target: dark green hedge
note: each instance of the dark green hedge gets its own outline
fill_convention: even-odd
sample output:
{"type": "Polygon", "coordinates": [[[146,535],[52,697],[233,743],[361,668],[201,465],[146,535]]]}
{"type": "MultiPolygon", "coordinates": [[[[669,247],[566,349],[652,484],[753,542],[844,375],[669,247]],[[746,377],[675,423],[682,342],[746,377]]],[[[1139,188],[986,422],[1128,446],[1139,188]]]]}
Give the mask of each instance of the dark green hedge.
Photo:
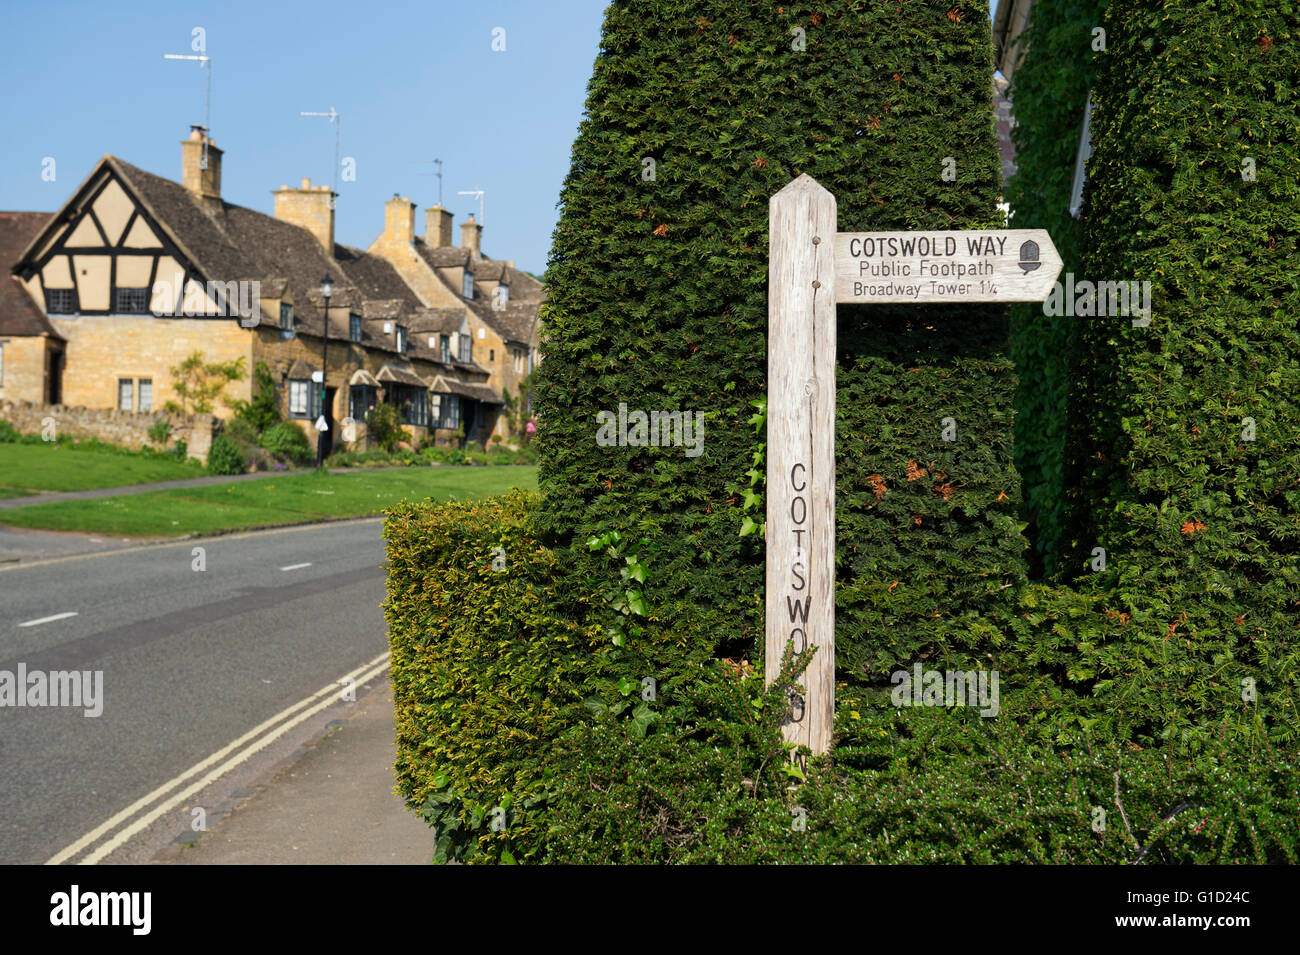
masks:
{"type": "Polygon", "coordinates": [[[1110,49],[1100,60],[1095,90],[1095,149],[1088,171],[1085,266],[1092,277],[1151,280],[1153,316],[1149,327],[1133,327],[1130,318],[1082,320],[1082,365],[1076,384],[1079,419],[1075,486],[1091,517],[1073,561],[1081,571],[1092,547],[1107,549],[1107,571],[1088,575],[1087,588],[1112,591],[1135,614],[1149,617],[1142,639],[1155,648],[1183,643],[1190,659],[1181,680],[1235,682],[1293,641],[1300,615],[1300,340],[1296,323],[1300,312],[1300,102],[1300,8],[1268,2],[1180,3],[1133,0],[1112,3],[1105,20],[1110,49]],[[1255,182],[1242,178],[1243,158],[1256,162],[1255,182]],[[1247,418],[1254,418],[1255,441],[1243,434],[1247,418]]]}
{"type": "MultiPolygon", "coordinates": [[[[700,632],[727,652],[743,651],[761,630],[762,541],[740,537],[740,488],[755,448],[748,403],[764,394],[768,197],[805,172],[837,195],[841,228],[945,229],[996,225],[999,169],[993,125],[989,20],[983,3],[864,0],[833,5],[629,0],[610,5],[568,177],[547,276],[551,291],[537,398],[545,538],[561,547],[608,528],[630,528],[662,543],[663,594],[710,618],[700,632]],[[633,409],[690,409],[708,414],[703,456],[688,459],[679,448],[600,447],[595,442],[597,413],[622,403],[633,409]],[[942,181],[945,156],[956,160],[957,182],[942,181]],[[793,51],[795,27],[806,32],[807,50],[793,51]],[[641,179],[645,157],[655,159],[655,180],[641,179]]],[[[859,671],[870,661],[906,658],[973,611],[992,608],[1002,585],[1023,575],[1016,521],[1020,492],[1011,467],[1011,376],[1005,313],[998,308],[840,308],[838,499],[841,589],[837,640],[845,666],[859,671]],[[940,441],[941,417],[955,418],[960,438],[954,445],[940,441]],[[946,478],[907,482],[908,460],[946,478]],[[963,599],[926,616],[953,583],[963,599]],[[903,611],[895,579],[919,608],[903,611]],[[874,474],[892,490],[877,505],[874,474]],[[871,403],[890,398],[887,414],[871,403]]]]}
{"type": "MultiPolygon", "coordinates": [[[[1069,213],[1070,195],[1081,128],[1096,61],[1092,29],[1099,26],[1108,0],[1039,0],[1030,9],[1030,20],[1020,42],[1030,50],[1015,70],[1010,92],[1014,106],[1017,170],[1005,187],[1004,196],[1012,208],[1014,228],[1046,228],[1063,259],[1063,274],[1073,272],[1082,279],[1082,223],[1069,213]]],[[[1035,570],[1055,576],[1061,557],[1075,531],[1079,515],[1067,511],[1066,476],[1066,446],[1073,364],[1077,362],[1079,318],[1046,315],[1040,304],[1025,304],[1012,307],[1012,354],[1018,381],[1015,403],[1015,463],[1023,481],[1027,534],[1033,545],[1035,570]]]]}

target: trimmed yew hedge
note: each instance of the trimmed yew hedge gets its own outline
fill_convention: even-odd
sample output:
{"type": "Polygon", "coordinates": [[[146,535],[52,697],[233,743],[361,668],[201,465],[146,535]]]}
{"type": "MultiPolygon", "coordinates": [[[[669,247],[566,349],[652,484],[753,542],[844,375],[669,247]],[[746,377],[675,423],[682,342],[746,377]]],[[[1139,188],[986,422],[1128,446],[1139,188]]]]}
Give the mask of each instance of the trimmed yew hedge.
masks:
{"type": "Polygon", "coordinates": [[[1300,7],[1255,0],[1213,4],[1113,0],[1104,21],[1110,49],[1099,61],[1094,97],[1095,144],[1086,196],[1086,268],[1093,277],[1151,280],[1153,314],[1147,327],[1134,327],[1129,318],[1083,320],[1074,485],[1091,518],[1074,557],[1075,570],[1085,571],[1094,546],[1107,551],[1106,571],[1086,574],[1085,588],[1114,593],[1127,611],[1146,621],[1139,639],[1151,650],[1186,658],[1178,680],[1197,685],[1240,684],[1253,670],[1290,657],[1300,615],[1300,295],[1297,266],[1300,261],[1300,7]],[[1245,159],[1254,160],[1254,181],[1242,174],[1245,159]]]}
{"type": "MultiPolygon", "coordinates": [[[[615,527],[659,541],[663,593],[710,621],[699,633],[727,653],[746,653],[761,630],[762,539],[739,537],[741,489],[758,443],[748,423],[752,402],[764,394],[768,198],[804,172],[835,193],[843,229],[950,229],[996,226],[999,171],[993,124],[989,19],[983,3],[868,0],[833,5],[629,0],[609,6],[547,271],[546,356],[538,371],[540,486],[548,501],[539,530],[560,548],[615,527]],[[624,403],[632,410],[697,410],[707,415],[703,456],[688,459],[680,448],[598,447],[596,414],[624,403]],[[945,157],[955,159],[957,180],[942,180],[945,157]]],[[[839,646],[842,671],[864,675],[868,666],[905,659],[1008,597],[1002,586],[1024,577],[1010,436],[1013,380],[1003,308],[841,307],[838,385],[839,646]],[[958,442],[941,441],[942,417],[956,419],[958,442]],[[908,481],[909,461],[926,471],[926,479],[908,481]]]]}
{"type": "MultiPolygon", "coordinates": [[[[1099,26],[1108,0],[1041,0],[1030,7],[1029,21],[1020,43],[1031,51],[1016,68],[1011,91],[1015,118],[1016,172],[1007,183],[1004,195],[1012,210],[1014,228],[1046,228],[1063,259],[1062,283],[1068,271],[1082,278],[1082,223],[1069,212],[1075,162],[1088,94],[1096,68],[1093,29],[1099,26]]],[[[1024,505],[1036,571],[1050,577],[1059,574],[1061,556],[1077,532],[1079,501],[1068,498],[1066,484],[1067,441],[1071,386],[1078,361],[1079,318],[1045,315],[1041,303],[1012,306],[1012,351],[1018,381],[1015,402],[1015,464],[1024,484],[1024,505]]]]}

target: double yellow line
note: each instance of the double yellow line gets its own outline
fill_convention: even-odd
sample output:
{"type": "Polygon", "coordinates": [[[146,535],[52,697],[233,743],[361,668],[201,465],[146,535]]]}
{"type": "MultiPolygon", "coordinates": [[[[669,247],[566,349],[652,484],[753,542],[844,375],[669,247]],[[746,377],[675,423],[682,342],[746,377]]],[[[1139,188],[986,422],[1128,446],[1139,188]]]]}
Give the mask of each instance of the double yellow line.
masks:
{"type": "Polygon", "coordinates": [[[311,695],[277,714],[125,808],[47,860],[46,865],[63,864],[94,846],[77,864],[95,865],[167,813],[260,751],[289,730],[337,701],[341,691],[339,686],[349,680],[361,685],[387,669],[389,653],[385,652],[311,695]],[[187,782],[187,786],[170,796],[166,795],[187,782]],[[134,818],[132,822],[114,833],[121,825],[134,818]]]}

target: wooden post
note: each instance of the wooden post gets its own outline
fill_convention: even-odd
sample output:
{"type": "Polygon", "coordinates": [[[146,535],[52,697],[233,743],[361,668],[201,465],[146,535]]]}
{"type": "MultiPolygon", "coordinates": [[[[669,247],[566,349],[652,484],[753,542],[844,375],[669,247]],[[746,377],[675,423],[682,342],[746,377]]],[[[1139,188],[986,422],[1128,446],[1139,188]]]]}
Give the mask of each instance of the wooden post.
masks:
{"type": "Polygon", "coordinates": [[[791,710],[783,729],[785,738],[821,755],[829,750],[834,713],[835,462],[834,458],[836,331],[834,256],[837,215],[835,197],[808,175],[801,175],[770,199],[769,302],[767,400],[766,577],[765,681],[770,685],[777,677],[787,642],[797,654],[812,645],[818,649],[800,679],[801,691],[792,694],[791,710]]]}

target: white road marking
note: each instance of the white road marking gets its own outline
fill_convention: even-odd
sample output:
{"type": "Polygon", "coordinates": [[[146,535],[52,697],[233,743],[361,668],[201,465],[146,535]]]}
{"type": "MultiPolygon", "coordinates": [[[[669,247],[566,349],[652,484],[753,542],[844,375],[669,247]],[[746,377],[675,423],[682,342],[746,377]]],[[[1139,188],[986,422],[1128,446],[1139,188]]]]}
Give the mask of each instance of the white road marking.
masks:
{"type": "Polygon", "coordinates": [[[312,566],[312,562],[308,562],[280,567],[281,572],[305,568],[312,566]]]}
{"type": "Polygon", "coordinates": [[[106,843],[84,860],[83,864],[91,864],[118,847],[165,812],[258,751],[298,723],[336,701],[341,685],[351,678],[357,686],[387,668],[389,653],[385,652],[308,697],[288,707],[224,747],[139,799],[47,860],[46,865],[63,863],[80,853],[99,839],[188,779],[201,772],[269,729],[270,733],[192,786],[167,801],[106,843]],[[325,700],[294,718],[293,713],[318,701],[324,696],[325,700]]]}
{"type": "Polygon", "coordinates": [[[33,620],[18,624],[19,627],[29,627],[72,617],[77,616],[79,612],[65,612],[33,620]]]}

